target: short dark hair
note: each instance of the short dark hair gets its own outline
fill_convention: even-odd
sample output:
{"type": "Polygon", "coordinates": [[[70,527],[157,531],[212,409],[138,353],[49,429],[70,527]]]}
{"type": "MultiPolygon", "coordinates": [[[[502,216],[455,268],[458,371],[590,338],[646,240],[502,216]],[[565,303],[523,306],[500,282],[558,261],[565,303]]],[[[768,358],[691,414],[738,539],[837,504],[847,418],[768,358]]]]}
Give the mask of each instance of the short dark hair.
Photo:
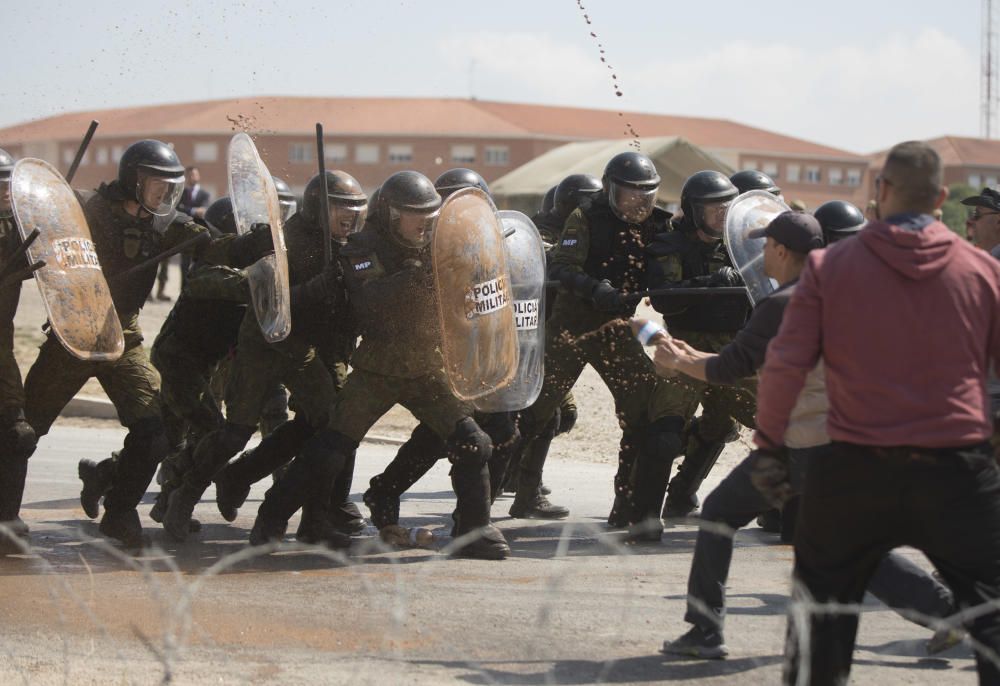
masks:
{"type": "Polygon", "coordinates": [[[200,169],[195,165],[192,165],[185,167],[185,172],[190,172],[196,170],[200,171],[200,169]]]}
{"type": "Polygon", "coordinates": [[[910,210],[926,213],[930,213],[934,208],[941,191],[943,178],[940,158],[937,152],[927,143],[920,141],[907,141],[896,145],[890,150],[883,166],[881,175],[885,182],[892,184],[910,210]]]}

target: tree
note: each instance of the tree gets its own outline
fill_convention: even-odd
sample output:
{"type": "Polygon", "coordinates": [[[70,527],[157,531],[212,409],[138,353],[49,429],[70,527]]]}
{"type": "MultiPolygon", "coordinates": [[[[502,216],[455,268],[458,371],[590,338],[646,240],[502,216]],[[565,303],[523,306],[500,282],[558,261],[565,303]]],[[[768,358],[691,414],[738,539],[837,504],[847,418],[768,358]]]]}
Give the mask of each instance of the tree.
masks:
{"type": "Polygon", "coordinates": [[[949,186],[949,195],[942,207],[942,221],[953,231],[964,238],[967,238],[965,223],[968,216],[969,207],[961,204],[961,200],[971,196],[977,195],[979,191],[964,183],[956,183],[949,186]]]}

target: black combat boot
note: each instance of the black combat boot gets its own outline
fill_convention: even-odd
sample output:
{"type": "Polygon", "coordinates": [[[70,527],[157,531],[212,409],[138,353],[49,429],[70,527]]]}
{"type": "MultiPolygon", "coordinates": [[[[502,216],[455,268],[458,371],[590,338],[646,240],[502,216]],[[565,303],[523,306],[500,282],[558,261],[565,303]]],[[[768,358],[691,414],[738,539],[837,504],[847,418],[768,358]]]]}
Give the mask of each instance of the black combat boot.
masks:
{"type": "Polygon", "coordinates": [[[644,430],[642,443],[632,471],[631,488],[634,507],[629,528],[629,539],[638,542],[659,542],[664,531],[660,515],[672,463],[683,449],[682,435],[684,424],[683,417],[671,416],[656,420],[644,430]]]}
{"type": "Polygon", "coordinates": [[[470,534],[474,537],[454,552],[454,556],[490,560],[503,560],[509,555],[510,549],[502,533],[490,521],[490,486],[489,473],[486,464],[478,465],[472,462],[463,464],[459,463],[454,464],[451,471],[452,484],[457,497],[456,509],[457,521],[454,531],[454,537],[458,539],[470,534]]]}
{"type": "Polygon", "coordinates": [[[558,417],[553,417],[538,436],[527,445],[521,461],[515,498],[509,510],[510,517],[519,518],[542,519],[564,519],[570,515],[568,508],[551,503],[541,492],[542,470],[551,442],[555,435],[558,423],[558,417]]]}
{"type": "Polygon", "coordinates": [[[696,418],[691,423],[686,446],[685,458],[678,467],[677,473],[670,482],[662,514],[664,519],[684,518],[697,511],[700,504],[696,493],[721,454],[727,442],[738,438],[738,431],[734,423],[729,433],[719,440],[706,440],[699,434],[700,420],[696,418]]]}
{"type": "Polygon", "coordinates": [[[635,508],[632,498],[632,492],[631,477],[635,462],[642,446],[641,435],[631,431],[625,431],[620,441],[618,468],[614,478],[614,488],[615,496],[612,508],[608,518],[608,526],[613,529],[619,529],[626,528],[634,518],[633,512],[635,508]]]}
{"type": "Polygon", "coordinates": [[[139,516],[136,510],[117,511],[106,507],[104,515],[99,525],[99,531],[106,536],[117,540],[128,550],[139,550],[149,545],[148,538],[144,536],[139,516]]]}
{"type": "Polygon", "coordinates": [[[80,503],[86,515],[93,520],[100,514],[100,501],[113,484],[119,452],[113,452],[111,457],[98,462],[88,459],[82,459],[78,464],[78,476],[83,483],[80,495],[80,503]]]}

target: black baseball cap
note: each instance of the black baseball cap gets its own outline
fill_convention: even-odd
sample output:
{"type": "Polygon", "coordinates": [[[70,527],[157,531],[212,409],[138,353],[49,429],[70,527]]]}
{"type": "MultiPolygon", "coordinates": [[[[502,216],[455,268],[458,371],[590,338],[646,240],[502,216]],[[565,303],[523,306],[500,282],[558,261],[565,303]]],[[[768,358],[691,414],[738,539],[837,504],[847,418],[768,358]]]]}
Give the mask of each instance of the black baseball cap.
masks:
{"type": "Polygon", "coordinates": [[[792,251],[801,254],[805,254],[814,249],[824,247],[823,231],[819,223],[812,215],[805,212],[793,211],[787,211],[777,215],[765,228],[752,230],[747,233],[747,238],[754,239],[769,236],[792,251]]]}
{"type": "Polygon", "coordinates": [[[1000,211],[1000,193],[992,188],[984,187],[979,195],[973,196],[966,198],[961,201],[962,205],[984,207],[998,211],[1000,211]]]}

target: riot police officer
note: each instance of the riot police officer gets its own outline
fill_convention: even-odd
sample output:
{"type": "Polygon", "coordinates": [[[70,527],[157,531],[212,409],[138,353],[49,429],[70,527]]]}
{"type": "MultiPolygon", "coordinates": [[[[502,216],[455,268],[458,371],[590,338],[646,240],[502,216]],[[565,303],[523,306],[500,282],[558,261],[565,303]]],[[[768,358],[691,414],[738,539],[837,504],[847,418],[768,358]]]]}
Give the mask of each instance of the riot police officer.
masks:
{"type": "MultiPolygon", "coordinates": [[[[18,537],[27,539],[28,527],[19,517],[19,513],[29,457],[34,452],[36,441],[35,432],[25,419],[24,410],[25,397],[20,371],[14,356],[14,318],[21,290],[21,281],[16,281],[0,287],[0,522],[18,537]]],[[[20,245],[21,241],[12,211],[10,184],[15,160],[4,150],[0,149],[0,264],[6,272],[16,266],[9,264],[13,253],[20,245]]],[[[19,551],[19,546],[0,533],[0,554],[19,551]]],[[[23,258],[18,260],[19,266],[27,266],[23,258]]]]}
{"type": "Polygon", "coordinates": [[[79,193],[102,269],[110,287],[111,296],[124,333],[125,351],[119,359],[109,362],[82,361],[70,355],[51,333],[25,379],[26,417],[39,436],[45,435],[62,409],[90,377],[98,378],[128,431],[118,459],[108,458],[98,463],[82,459],[78,471],[83,484],[80,503],[88,516],[97,517],[102,496],[105,510],[99,530],[133,548],[143,544],[141,524],[136,508],[168,448],[161,413],[158,376],[141,344],[143,339],[138,316],[157,276],[156,262],[137,270],[132,269],[170,248],[204,233],[207,239],[192,250],[196,259],[211,263],[245,267],[273,249],[269,227],[260,227],[242,236],[225,236],[209,241],[208,229],[174,211],[184,186],[184,170],[172,148],[157,140],[143,140],[128,147],[120,159],[118,178],[93,192],[79,193]]]}
{"type": "Polygon", "coordinates": [[[781,190],[776,184],[771,177],[764,173],[756,170],[745,170],[734,173],[729,180],[737,189],[740,195],[752,190],[763,190],[779,197],[781,196],[781,190]]]}
{"type": "Polygon", "coordinates": [[[286,221],[297,212],[298,208],[297,200],[287,183],[283,179],[271,176],[278,196],[282,220],[286,221]]]}
{"type": "Polygon", "coordinates": [[[354,453],[370,427],[396,403],[403,405],[444,440],[452,466],[451,475],[457,498],[455,536],[472,535],[457,554],[488,559],[504,558],[510,551],[500,531],[491,525],[488,463],[492,447],[489,437],[472,418],[471,408],[454,397],[444,378],[429,244],[442,201],[430,180],[415,171],[395,173],[380,186],[378,202],[369,224],[343,249],[342,258],[351,307],[358,317],[362,340],[352,359],[352,371],[339,397],[330,427],[312,437],[286,472],[266,494],[251,533],[251,543],[260,543],[282,537],[290,516],[305,503],[319,510],[329,505],[332,480],[354,453]]]}
{"type": "Polygon", "coordinates": [[[813,213],[822,228],[825,241],[827,245],[852,236],[862,229],[866,222],[863,214],[859,208],[849,202],[841,200],[831,200],[819,206],[813,213]]]}
{"type": "MultiPolygon", "coordinates": [[[[722,242],[728,206],[739,191],[723,173],[709,170],[696,173],[683,185],[681,198],[682,218],[672,223],[672,231],[658,235],[649,247],[659,284],[673,288],[650,299],[654,308],[663,315],[671,335],[707,352],[719,352],[743,326],[751,308],[746,294],[685,295],[686,287],[706,288],[742,285],[742,281],[727,254],[722,242]]],[[[735,416],[746,425],[753,425],[752,393],[740,387],[710,387],[687,378],[660,379],[650,403],[651,428],[632,475],[633,512],[629,518],[636,538],[659,540],[662,529],[660,508],[671,464],[683,452],[686,456],[670,486],[662,517],[686,516],[697,506],[696,491],[727,443],[738,436],[735,416]],[[693,418],[699,403],[704,408],[701,417],[693,418]]]]}

